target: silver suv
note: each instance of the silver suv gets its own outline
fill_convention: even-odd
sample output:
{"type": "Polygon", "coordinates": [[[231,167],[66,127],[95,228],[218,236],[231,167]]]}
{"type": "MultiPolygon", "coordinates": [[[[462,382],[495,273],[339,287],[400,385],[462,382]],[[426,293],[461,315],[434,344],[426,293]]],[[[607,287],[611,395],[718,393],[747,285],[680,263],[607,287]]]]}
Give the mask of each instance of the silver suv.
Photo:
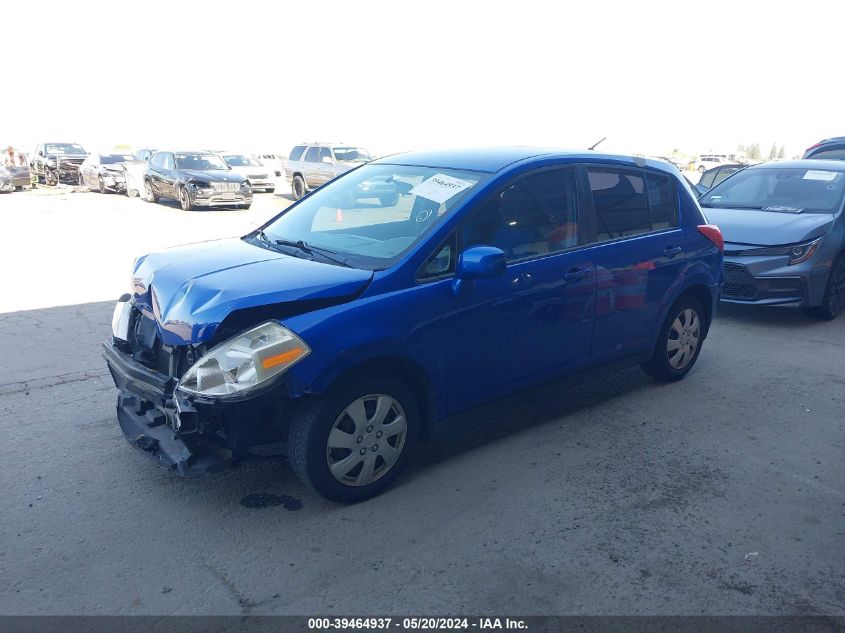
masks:
{"type": "Polygon", "coordinates": [[[340,175],[372,159],[369,153],[365,149],[340,143],[303,143],[294,147],[290,154],[285,167],[286,179],[291,186],[292,193],[295,199],[300,199],[310,191],[323,185],[340,175]]]}

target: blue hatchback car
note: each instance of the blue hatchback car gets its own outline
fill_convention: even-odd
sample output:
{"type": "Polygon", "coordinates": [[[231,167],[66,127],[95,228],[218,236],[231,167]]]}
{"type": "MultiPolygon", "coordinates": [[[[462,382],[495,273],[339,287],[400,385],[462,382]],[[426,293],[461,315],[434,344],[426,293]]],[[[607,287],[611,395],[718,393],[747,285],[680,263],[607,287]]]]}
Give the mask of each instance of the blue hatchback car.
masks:
{"type": "Polygon", "coordinates": [[[431,437],[460,412],[541,383],[564,378],[584,378],[636,363],[660,380],[679,380],[691,369],[701,350],[719,297],[723,242],[719,229],[706,223],[695,197],[676,169],[662,162],[620,156],[526,148],[505,149],[401,154],[371,162],[316,190],[244,238],[196,244],[142,256],[135,264],[131,290],[115,307],[112,340],[104,343],[104,354],[118,389],[117,417],[127,440],[160,463],[183,474],[212,471],[254,456],[285,449],[296,474],[329,499],[355,502],[379,493],[392,483],[421,438],[431,437]]]}

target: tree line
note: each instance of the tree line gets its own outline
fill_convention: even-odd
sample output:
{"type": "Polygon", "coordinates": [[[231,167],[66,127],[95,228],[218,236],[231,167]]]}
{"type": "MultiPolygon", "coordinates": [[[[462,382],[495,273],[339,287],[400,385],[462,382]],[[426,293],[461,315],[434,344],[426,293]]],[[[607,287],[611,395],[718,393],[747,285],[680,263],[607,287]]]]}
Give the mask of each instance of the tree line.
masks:
{"type": "MultiPolygon", "coordinates": [[[[752,143],[748,145],[739,144],[737,148],[737,152],[745,152],[748,159],[756,159],[761,160],[763,157],[759,143],[752,143]]],[[[778,147],[777,143],[773,143],[767,158],[770,160],[777,158],[785,158],[785,148],[783,144],[778,147]]]]}

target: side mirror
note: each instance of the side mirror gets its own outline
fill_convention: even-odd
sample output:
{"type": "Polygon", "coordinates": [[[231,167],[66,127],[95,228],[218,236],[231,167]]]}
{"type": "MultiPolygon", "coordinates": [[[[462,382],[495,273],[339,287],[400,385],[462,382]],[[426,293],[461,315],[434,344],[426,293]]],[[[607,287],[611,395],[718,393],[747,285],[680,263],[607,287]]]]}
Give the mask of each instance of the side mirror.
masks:
{"type": "Polygon", "coordinates": [[[506,265],[506,255],[501,249],[490,246],[472,246],[461,253],[457,264],[453,290],[456,296],[460,296],[466,293],[471,287],[474,279],[489,278],[495,277],[504,273],[506,265]]]}

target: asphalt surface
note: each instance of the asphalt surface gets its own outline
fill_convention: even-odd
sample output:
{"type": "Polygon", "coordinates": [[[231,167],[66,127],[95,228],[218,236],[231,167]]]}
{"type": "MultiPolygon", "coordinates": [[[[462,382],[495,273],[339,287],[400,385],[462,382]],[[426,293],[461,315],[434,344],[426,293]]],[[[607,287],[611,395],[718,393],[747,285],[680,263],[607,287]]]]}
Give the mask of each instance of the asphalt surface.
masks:
{"type": "MultiPolygon", "coordinates": [[[[7,292],[0,320],[0,436],[3,442],[0,463],[0,614],[500,614],[845,614],[845,360],[845,317],[823,324],[794,311],[723,306],[694,370],[680,383],[658,386],[635,368],[570,389],[549,387],[498,403],[432,444],[423,445],[408,472],[383,496],[351,507],[330,503],[302,487],[286,463],[254,463],[217,475],[184,480],[157,467],[125,442],[114,417],[115,391],[99,353],[99,342],[110,335],[111,302],[49,303],[53,285],[72,284],[74,273],[57,273],[55,280],[36,276],[38,291],[21,297],[21,305],[44,304],[38,309],[16,309],[7,292]],[[274,504],[247,508],[258,493],[274,504]]],[[[127,229],[144,223],[167,231],[179,210],[82,193],[62,203],[67,218],[109,204],[127,229]]],[[[22,228],[48,227],[58,212],[29,192],[16,203],[0,201],[3,223],[21,205],[29,210],[22,228]]],[[[64,244],[56,239],[49,256],[55,268],[108,237],[87,225],[64,244]]],[[[0,248],[3,284],[27,270],[21,259],[31,246],[0,248]]],[[[108,250],[85,293],[110,298],[113,262],[108,250]]],[[[233,216],[224,223],[254,223],[275,204],[266,203],[252,215],[233,216]]],[[[169,236],[187,242],[194,231],[187,225],[169,236]]],[[[198,213],[179,222],[217,222],[198,213]]]]}

